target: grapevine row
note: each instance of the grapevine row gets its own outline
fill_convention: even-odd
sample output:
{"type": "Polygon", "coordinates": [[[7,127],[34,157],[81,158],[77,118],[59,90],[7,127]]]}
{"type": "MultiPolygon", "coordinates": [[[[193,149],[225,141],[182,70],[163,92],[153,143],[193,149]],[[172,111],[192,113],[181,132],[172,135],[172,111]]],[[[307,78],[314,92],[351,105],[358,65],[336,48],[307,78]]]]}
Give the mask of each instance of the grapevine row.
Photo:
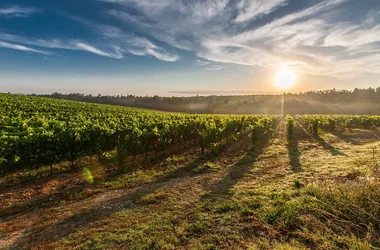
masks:
{"type": "Polygon", "coordinates": [[[376,129],[380,127],[380,116],[372,115],[299,115],[295,118],[305,127],[309,129],[309,131],[316,135],[318,134],[319,129],[329,132],[334,132],[338,129],[342,130],[343,129],[355,129],[353,128],[362,129],[376,129]]]}
{"type": "Polygon", "coordinates": [[[16,167],[37,167],[43,165],[50,165],[63,161],[73,161],[84,156],[95,155],[116,149],[120,163],[127,157],[155,151],[161,151],[174,146],[196,141],[202,138],[202,148],[213,148],[218,142],[229,139],[254,127],[258,137],[262,136],[274,122],[278,118],[271,116],[203,115],[181,114],[158,112],[136,109],[49,99],[16,95],[0,94],[0,170],[10,170],[16,167]]]}

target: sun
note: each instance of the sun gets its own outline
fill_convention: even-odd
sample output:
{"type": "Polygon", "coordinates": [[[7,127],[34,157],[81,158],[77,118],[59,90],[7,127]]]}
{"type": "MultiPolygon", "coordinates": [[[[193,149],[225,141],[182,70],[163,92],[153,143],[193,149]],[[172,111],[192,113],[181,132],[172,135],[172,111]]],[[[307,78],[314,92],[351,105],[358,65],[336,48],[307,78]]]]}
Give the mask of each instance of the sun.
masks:
{"type": "Polygon", "coordinates": [[[295,74],[291,69],[287,68],[282,68],[277,74],[275,80],[276,86],[279,88],[284,89],[289,88],[293,86],[295,82],[295,74]]]}

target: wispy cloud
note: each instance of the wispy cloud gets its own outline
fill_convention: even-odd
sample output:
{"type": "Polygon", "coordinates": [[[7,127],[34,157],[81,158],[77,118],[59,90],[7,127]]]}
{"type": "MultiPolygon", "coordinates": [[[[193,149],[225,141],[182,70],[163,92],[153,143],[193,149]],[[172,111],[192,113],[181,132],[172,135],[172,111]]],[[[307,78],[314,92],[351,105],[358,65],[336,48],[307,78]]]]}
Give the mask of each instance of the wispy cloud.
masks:
{"type": "Polygon", "coordinates": [[[209,71],[218,71],[224,69],[225,67],[221,65],[213,63],[213,62],[202,60],[196,60],[196,64],[201,67],[203,67],[204,70],[209,71]]]}
{"type": "Polygon", "coordinates": [[[1,16],[10,17],[28,17],[36,13],[41,12],[41,11],[36,9],[32,7],[13,6],[12,6],[9,7],[0,9],[0,18],[1,16]]]}
{"type": "MultiPolygon", "coordinates": [[[[163,48],[158,46],[145,37],[138,36],[133,33],[123,32],[120,28],[108,25],[105,25],[94,22],[84,18],[73,16],[67,13],[66,17],[78,22],[93,30],[102,38],[94,44],[80,39],[63,38],[41,39],[36,37],[15,35],[10,33],[0,32],[0,38],[3,40],[14,43],[22,44],[24,45],[16,45],[4,42],[1,47],[5,47],[15,49],[48,55],[52,55],[54,53],[46,53],[41,50],[32,49],[26,46],[33,46],[42,48],[57,49],[84,51],[105,57],[120,59],[124,58],[124,54],[131,54],[141,56],[151,56],[164,61],[173,62],[178,60],[179,56],[173,53],[169,53],[163,48]]],[[[38,12],[38,10],[33,8],[22,8],[17,6],[6,9],[0,9],[0,14],[8,15],[25,14],[30,14],[38,12]]]]}
{"type": "Polygon", "coordinates": [[[114,47],[114,52],[112,53],[108,53],[98,49],[90,45],[86,44],[82,42],[73,42],[73,49],[77,49],[93,53],[94,54],[102,56],[107,57],[118,59],[124,58],[123,57],[121,51],[119,48],[114,47]]]}
{"type": "Polygon", "coordinates": [[[345,11],[353,4],[354,0],[331,0],[309,1],[305,3],[303,8],[290,8],[297,3],[285,0],[247,0],[227,1],[221,0],[197,1],[152,0],[148,1],[128,0],[101,0],[113,4],[106,12],[120,22],[120,25],[131,25],[137,30],[148,34],[156,39],[169,44],[177,48],[192,51],[203,60],[196,62],[204,68],[215,63],[229,63],[270,67],[287,64],[297,68],[301,73],[325,75],[343,78],[349,76],[359,77],[366,74],[380,74],[379,60],[380,42],[380,9],[368,8],[367,12],[356,12],[356,18],[347,18],[345,11]],[[117,5],[129,6],[127,8],[118,8],[117,5]]]}
{"type": "Polygon", "coordinates": [[[210,71],[219,71],[225,68],[224,66],[218,65],[211,65],[207,67],[203,70],[210,71]]]}
{"type": "Polygon", "coordinates": [[[37,53],[45,55],[51,55],[54,53],[38,50],[28,47],[16,44],[4,42],[0,41],[0,46],[1,48],[5,48],[10,49],[23,51],[37,53]]]}
{"type": "Polygon", "coordinates": [[[21,36],[0,32],[0,37],[4,40],[13,42],[17,42],[22,44],[35,46],[43,48],[72,50],[85,51],[101,56],[117,59],[123,59],[126,52],[134,55],[143,56],[149,55],[164,61],[172,62],[178,60],[179,56],[169,53],[165,50],[155,45],[148,40],[141,37],[133,36],[125,34],[118,36],[114,33],[109,33],[110,29],[103,35],[107,36],[108,43],[103,44],[103,49],[98,48],[84,41],[71,39],[52,39],[48,40],[29,37],[21,36]],[[109,40],[110,38],[115,38],[111,43],[109,40]]]}
{"type": "MultiPolygon", "coordinates": [[[[107,51],[99,49],[85,42],[77,40],[67,39],[62,40],[60,39],[54,39],[48,40],[29,37],[21,36],[5,33],[0,33],[1,39],[11,42],[16,43],[43,48],[56,49],[73,50],[84,51],[92,53],[101,56],[119,59],[123,58],[120,49],[116,47],[109,48],[109,50],[107,51]]],[[[26,50],[24,51],[41,52],[40,50],[26,50]]],[[[44,53],[47,55],[51,55],[54,53],[44,53]]],[[[20,46],[26,48],[28,47],[22,46],[20,46]]]]}
{"type": "Polygon", "coordinates": [[[238,14],[234,21],[237,22],[241,22],[250,20],[255,19],[260,16],[269,14],[278,8],[282,6],[286,5],[288,0],[240,0],[237,4],[238,14]]]}
{"type": "MultiPolygon", "coordinates": [[[[118,59],[124,58],[128,54],[153,57],[162,61],[173,62],[179,60],[179,50],[187,50],[184,54],[191,53],[198,57],[196,65],[205,70],[220,70],[229,63],[262,67],[276,67],[280,65],[291,65],[303,73],[341,77],[359,77],[366,74],[380,74],[379,60],[380,48],[380,4],[373,4],[358,6],[354,0],[326,0],[304,1],[278,0],[129,0],[93,0],[102,3],[101,18],[95,21],[80,17],[72,16],[67,17],[78,22],[89,31],[94,33],[94,36],[74,37],[41,38],[22,35],[14,35],[13,31],[0,33],[0,38],[3,42],[2,47],[19,46],[18,50],[40,53],[47,49],[60,49],[84,51],[100,56],[118,59]],[[355,11],[359,6],[362,11],[355,11]]],[[[37,9],[12,6],[0,10],[0,16],[30,15],[37,12],[37,9]]]]}
{"type": "MultiPolygon", "coordinates": [[[[117,48],[118,54],[120,58],[123,58],[123,54],[127,53],[139,56],[152,56],[160,60],[171,62],[177,61],[179,58],[179,56],[175,54],[167,52],[164,48],[158,46],[148,39],[129,32],[123,32],[120,28],[108,25],[100,24],[94,22],[86,19],[74,16],[69,17],[73,19],[94,30],[108,42],[114,49],[117,48]]],[[[103,53],[95,53],[101,55],[103,53]]]]}
{"type": "Polygon", "coordinates": [[[201,66],[205,66],[210,64],[210,62],[202,60],[196,60],[197,65],[201,66]]]}

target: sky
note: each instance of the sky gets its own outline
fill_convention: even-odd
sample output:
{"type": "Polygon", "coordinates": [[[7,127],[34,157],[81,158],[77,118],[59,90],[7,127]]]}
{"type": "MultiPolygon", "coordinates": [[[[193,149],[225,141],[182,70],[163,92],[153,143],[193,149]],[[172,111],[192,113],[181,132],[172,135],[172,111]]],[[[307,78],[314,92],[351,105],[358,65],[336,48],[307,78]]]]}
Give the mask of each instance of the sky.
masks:
{"type": "Polygon", "coordinates": [[[380,87],[380,0],[136,0],[0,0],[0,92],[27,93],[77,92],[91,94],[123,94],[177,96],[199,94],[241,94],[259,92],[281,92],[275,85],[276,74],[284,67],[294,72],[296,80],[295,85],[285,91],[294,92],[328,89],[347,89],[373,87],[380,87]]]}

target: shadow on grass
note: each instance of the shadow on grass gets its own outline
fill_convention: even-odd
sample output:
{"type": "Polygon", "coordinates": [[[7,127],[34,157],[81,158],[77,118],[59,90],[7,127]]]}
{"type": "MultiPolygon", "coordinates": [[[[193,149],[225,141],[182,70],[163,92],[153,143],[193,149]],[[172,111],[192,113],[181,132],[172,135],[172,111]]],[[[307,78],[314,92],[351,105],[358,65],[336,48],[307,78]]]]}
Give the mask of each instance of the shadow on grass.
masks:
{"type": "MultiPolygon", "coordinates": [[[[160,154],[158,157],[154,155],[129,162],[125,162],[125,168],[120,170],[115,162],[104,159],[95,163],[90,163],[81,166],[77,165],[73,167],[69,168],[65,171],[57,172],[53,174],[49,174],[40,178],[30,178],[26,179],[22,182],[13,183],[13,185],[7,184],[6,188],[2,188],[0,193],[2,193],[13,190],[18,185],[26,184],[27,185],[41,185],[49,181],[61,179],[62,174],[71,174],[81,176],[83,168],[86,167],[90,168],[95,165],[98,164],[100,168],[104,170],[104,176],[95,179],[95,182],[99,184],[109,182],[116,180],[121,176],[127,174],[131,174],[143,166],[144,170],[149,170],[153,168],[157,165],[165,161],[169,155],[182,154],[195,146],[193,145],[185,145],[165,154],[160,154]]],[[[28,213],[30,210],[51,208],[60,205],[60,201],[66,201],[69,203],[90,197],[99,193],[102,186],[94,185],[90,185],[86,182],[85,182],[72,185],[56,190],[52,193],[40,196],[31,200],[26,200],[25,202],[16,204],[6,207],[0,209],[0,218],[8,217],[12,215],[12,217],[22,214],[28,213]],[[84,195],[82,192],[87,189],[92,190],[84,195]],[[72,199],[73,196],[79,197],[72,199]]],[[[192,164],[198,164],[194,162],[186,166],[167,173],[163,176],[157,178],[157,181],[164,181],[175,177],[190,171],[193,166],[192,164]]]]}
{"type": "MultiPolygon", "coordinates": [[[[75,214],[63,220],[56,224],[50,225],[42,223],[38,226],[30,230],[26,230],[14,245],[10,246],[11,249],[17,249],[22,248],[26,245],[31,244],[43,244],[56,242],[75,232],[87,227],[89,223],[94,223],[111,216],[115,213],[135,208],[144,196],[153,193],[169,184],[173,179],[182,178],[187,178],[199,175],[198,171],[195,171],[197,167],[202,165],[206,162],[210,160],[210,158],[197,157],[181,167],[168,172],[161,176],[156,177],[152,182],[130,190],[113,197],[103,201],[101,201],[92,206],[75,211],[75,214]]],[[[237,142],[233,145],[229,145],[229,147],[239,147],[237,142]]],[[[225,149],[221,149],[220,154],[223,154],[225,149]]],[[[213,154],[212,158],[217,157],[217,156],[213,154]]]]}
{"type": "Polygon", "coordinates": [[[301,153],[299,150],[298,143],[298,139],[295,137],[294,137],[290,139],[289,138],[287,146],[289,158],[290,160],[291,170],[294,172],[301,172],[302,170],[301,164],[300,163],[300,159],[301,153]]]}
{"type": "MultiPolygon", "coordinates": [[[[120,170],[117,165],[117,157],[115,155],[108,159],[104,157],[94,160],[96,156],[87,156],[77,159],[72,163],[65,161],[53,164],[53,173],[50,172],[50,166],[42,166],[34,168],[25,167],[15,167],[6,171],[0,172],[0,178],[5,179],[4,183],[0,183],[0,190],[3,191],[7,188],[12,189],[17,185],[40,183],[44,183],[54,179],[64,174],[73,174],[82,172],[83,168],[91,166],[96,162],[108,171],[107,178],[111,179],[120,174],[131,173],[136,170],[135,165],[145,164],[147,170],[149,166],[154,166],[154,164],[162,161],[172,155],[180,155],[198,146],[198,142],[192,142],[194,141],[175,146],[168,150],[161,150],[156,153],[151,151],[147,154],[141,154],[134,157],[132,156],[128,156],[123,163],[124,169],[120,170]]],[[[106,153],[115,153],[113,150],[106,153]]]]}
{"type": "Polygon", "coordinates": [[[211,188],[214,190],[210,194],[228,194],[232,187],[233,187],[238,183],[240,179],[244,177],[249,171],[253,169],[253,163],[256,162],[259,157],[264,151],[273,135],[273,131],[266,135],[262,142],[252,146],[248,152],[236,163],[228,169],[228,173],[223,179],[218,182],[215,187],[211,188]]]}
{"type": "Polygon", "coordinates": [[[318,135],[315,135],[314,137],[317,141],[324,149],[328,151],[333,155],[335,156],[339,155],[348,156],[344,153],[343,153],[332,145],[324,140],[323,138],[318,135]]]}
{"type": "Polygon", "coordinates": [[[185,173],[192,174],[192,170],[196,168],[204,160],[198,158],[193,161],[184,166],[184,167],[158,178],[153,182],[134,189],[129,193],[118,197],[105,200],[91,207],[82,209],[78,211],[73,215],[63,220],[56,224],[52,225],[39,226],[29,230],[26,230],[14,245],[10,246],[10,249],[21,249],[25,246],[35,242],[39,244],[49,243],[58,241],[71,234],[86,227],[87,225],[111,216],[117,212],[134,208],[136,203],[144,196],[154,192],[163,187],[163,183],[169,179],[184,175],[185,173]]]}
{"type": "Polygon", "coordinates": [[[351,143],[353,145],[362,145],[379,141],[380,137],[380,135],[379,131],[373,131],[369,130],[363,131],[353,130],[349,131],[349,129],[347,132],[341,131],[336,131],[332,133],[334,135],[342,140],[347,143],[351,143]]]}
{"type": "MultiPolygon", "coordinates": [[[[89,188],[89,185],[76,185],[48,195],[46,195],[34,200],[20,204],[16,204],[0,210],[0,218],[5,218],[10,216],[14,217],[21,213],[24,214],[31,210],[37,209],[42,209],[52,207],[59,204],[63,201],[70,201],[73,195],[80,195],[84,189],[89,188]]],[[[78,199],[88,198],[98,193],[97,191],[92,193],[88,193],[84,196],[82,196],[78,199]]],[[[5,219],[2,221],[5,222],[9,220],[5,219]]]]}

